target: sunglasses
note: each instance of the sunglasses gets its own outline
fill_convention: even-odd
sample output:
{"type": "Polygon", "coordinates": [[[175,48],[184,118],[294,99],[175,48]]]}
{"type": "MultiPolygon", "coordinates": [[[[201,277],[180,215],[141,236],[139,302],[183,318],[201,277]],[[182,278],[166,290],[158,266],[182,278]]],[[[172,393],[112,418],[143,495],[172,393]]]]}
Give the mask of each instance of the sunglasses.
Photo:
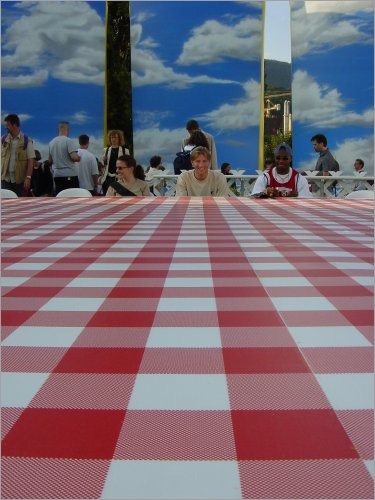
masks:
{"type": "Polygon", "coordinates": [[[125,169],[132,168],[131,166],[127,166],[119,167],[117,165],[116,169],[119,170],[121,170],[125,169]]]}
{"type": "Polygon", "coordinates": [[[275,159],[278,160],[287,160],[290,158],[287,156],[276,156],[275,159]]]}

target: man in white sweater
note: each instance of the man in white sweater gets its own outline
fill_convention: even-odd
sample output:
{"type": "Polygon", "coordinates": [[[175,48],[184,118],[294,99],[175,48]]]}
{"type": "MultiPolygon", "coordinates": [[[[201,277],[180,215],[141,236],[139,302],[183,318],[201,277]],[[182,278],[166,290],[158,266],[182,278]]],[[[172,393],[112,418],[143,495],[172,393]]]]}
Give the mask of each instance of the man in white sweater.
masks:
{"type": "Polygon", "coordinates": [[[210,152],[205,148],[199,146],[192,150],[190,156],[193,168],[192,170],[185,171],[180,174],[177,180],[176,195],[179,196],[225,196],[229,195],[227,182],[225,176],[219,171],[209,170],[211,157],[210,152]]]}

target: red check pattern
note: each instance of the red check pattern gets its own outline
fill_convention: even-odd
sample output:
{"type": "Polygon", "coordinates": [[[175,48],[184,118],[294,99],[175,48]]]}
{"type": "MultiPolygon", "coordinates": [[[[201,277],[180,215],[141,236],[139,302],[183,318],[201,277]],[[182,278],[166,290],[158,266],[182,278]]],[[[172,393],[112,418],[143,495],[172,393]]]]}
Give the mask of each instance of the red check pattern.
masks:
{"type": "Polygon", "coordinates": [[[310,499],[317,498],[373,499],[374,450],[373,325],[373,202],[366,200],[261,200],[238,198],[180,198],[100,199],[23,199],[2,201],[2,404],[2,498],[54,498],[153,499],[310,499]]]}

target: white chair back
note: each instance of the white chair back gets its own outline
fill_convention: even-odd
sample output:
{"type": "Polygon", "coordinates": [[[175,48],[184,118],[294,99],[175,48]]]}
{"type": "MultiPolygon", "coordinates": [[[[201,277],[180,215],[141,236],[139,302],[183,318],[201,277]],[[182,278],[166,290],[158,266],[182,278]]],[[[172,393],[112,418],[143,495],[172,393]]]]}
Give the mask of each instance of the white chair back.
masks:
{"type": "Polygon", "coordinates": [[[346,199],[374,199],[374,191],[370,190],[357,190],[359,191],[354,191],[350,193],[346,196],[346,199]]]}
{"type": "Polygon", "coordinates": [[[88,190],[81,188],[69,188],[59,192],[56,196],[57,197],[92,197],[92,195],[88,190]]]}
{"type": "Polygon", "coordinates": [[[1,188],[1,198],[9,198],[7,199],[14,198],[18,198],[17,194],[14,192],[10,190],[1,188]]]}

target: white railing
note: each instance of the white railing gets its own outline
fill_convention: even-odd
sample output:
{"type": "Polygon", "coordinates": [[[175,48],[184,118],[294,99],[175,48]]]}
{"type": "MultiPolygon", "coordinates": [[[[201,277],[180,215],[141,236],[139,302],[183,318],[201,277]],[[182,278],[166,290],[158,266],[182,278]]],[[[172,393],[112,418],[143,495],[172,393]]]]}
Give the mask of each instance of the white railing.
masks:
{"type": "MultiPolygon", "coordinates": [[[[313,197],[335,198],[343,198],[349,193],[353,191],[356,185],[361,184],[361,189],[374,190],[374,177],[363,175],[361,174],[349,176],[342,175],[342,172],[331,172],[331,176],[317,176],[315,172],[305,171],[305,176],[311,187],[313,197]]],[[[246,197],[250,196],[255,182],[259,175],[243,175],[235,174],[226,176],[231,192],[231,196],[235,196],[246,197]]],[[[154,195],[161,196],[172,197],[176,195],[176,186],[178,175],[162,174],[154,177],[154,195]]]]}

